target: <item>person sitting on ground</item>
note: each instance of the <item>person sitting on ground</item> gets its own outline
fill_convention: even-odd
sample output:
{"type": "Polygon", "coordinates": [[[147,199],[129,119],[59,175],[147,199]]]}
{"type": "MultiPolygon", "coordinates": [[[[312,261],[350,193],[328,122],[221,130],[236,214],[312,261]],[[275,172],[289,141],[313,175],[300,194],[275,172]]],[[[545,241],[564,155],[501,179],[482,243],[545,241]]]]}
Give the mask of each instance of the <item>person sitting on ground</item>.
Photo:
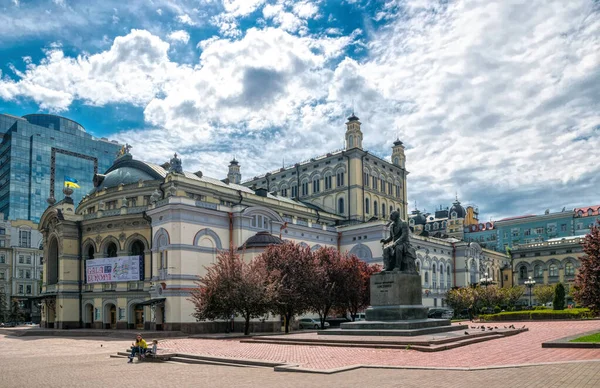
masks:
{"type": "Polygon", "coordinates": [[[147,349],[147,344],[145,340],[143,339],[141,334],[137,334],[135,343],[132,343],[131,350],[131,354],[129,357],[129,363],[133,363],[133,358],[136,354],[137,353],[141,356],[143,357],[147,349]]]}
{"type": "Polygon", "coordinates": [[[155,338],[152,342],[152,345],[151,349],[148,350],[148,354],[151,355],[155,356],[157,353],[157,346],[158,342],[155,338]]]}

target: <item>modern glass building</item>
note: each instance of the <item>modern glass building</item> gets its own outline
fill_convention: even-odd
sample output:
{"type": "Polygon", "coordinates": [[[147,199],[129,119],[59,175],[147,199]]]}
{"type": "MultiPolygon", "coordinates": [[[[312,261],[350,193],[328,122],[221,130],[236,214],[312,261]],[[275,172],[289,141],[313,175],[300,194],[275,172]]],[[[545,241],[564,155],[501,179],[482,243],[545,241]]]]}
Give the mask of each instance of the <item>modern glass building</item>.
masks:
{"type": "Polygon", "coordinates": [[[0,211],[10,220],[23,219],[37,222],[48,205],[47,198],[54,197],[58,202],[64,197],[63,190],[65,176],[76,179],[80,188],[75,188],[72,197],[76,206],[83,196],[93,189],[93,177],[95,173],[107,170],[112,164],[121,147],[118,142],[94,138],[77,122],[59,116],[43,114],[32,114],[19,117],[0,113],[0,134],[2,138],[0,146],[0,211]]]}

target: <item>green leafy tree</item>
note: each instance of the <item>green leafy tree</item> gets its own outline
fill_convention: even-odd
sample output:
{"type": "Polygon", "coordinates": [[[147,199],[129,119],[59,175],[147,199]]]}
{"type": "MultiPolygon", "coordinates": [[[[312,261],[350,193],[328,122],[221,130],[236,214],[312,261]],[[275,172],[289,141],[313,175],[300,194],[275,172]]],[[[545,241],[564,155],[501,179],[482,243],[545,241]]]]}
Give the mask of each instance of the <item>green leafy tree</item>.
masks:
{"type": "Polygon", "coordinates": [[[205,276],[199,278],[196,289],[192,290],[190,298],[195,307],[194,317],[199,320],[210,319],[228,319],[233,313],[244,317],[244,334],[248,336],[250,329],[250,319],[264,316],[270,309],[277,291],[277,283],[270,281],[263,262],[259,260],[254,260],[249,263],[245,262],[233,248],[229,250],[220,252],[214,265],[208,268],[205,276]]]}
{"type": "Polygon", "coordinates": [[[24,317],[24,315],[19,303],[20,302],[15,299],[16,300],[13,300],[8,318],[9,323],[10,322],[17,323],[22,321],[24,317]]]}
{"type": "Polygon", "coordinates": [[[476,298],[476,289],[471,287],[464,287],[460,288],[456,288],[452,289],[447,292],[445,297],[447,305],[453,308],[457,314],[466,309],[472,311],[475,306],[476,298]]]}
{"type": "Polygon", "coordinates": [[[9,310],[6,301],[6,295],[2,290],[0,293],[0,322],[4,322],[6,321],[9,314],[9,310]]]}
{"type": "Polygon", "coordinates": [[[514,308],[519,299],[523,296],[525,292],[525,288],[522,286],[514,286],[512,287],[502,288],[503,298],[503,305],[507,305],[510,309],[514,308]]]}
{"type": "Polygon", "coordinates": [[[583,250],[585,255],[579,258],[581,263],[574,285],[572,294],[577,303],[592,310],[596,314],[600,313],[600,223],[592,226],[590,232],[585,238],[583,244],[583,250]]]}
{"type": "Polygon", "coordinates": [[[559,283],[555,285],[555,290],[553,304],[553,310],[564,310],[565,300],[565,289],[563,283],[559,283]]]}
{"type": "Polygon", "coordinates": [[[551,285],[541,285],[533,287],[533,294],[538,303],[545,305],[553,300],[555,293],[555,287],[551,285]]]}

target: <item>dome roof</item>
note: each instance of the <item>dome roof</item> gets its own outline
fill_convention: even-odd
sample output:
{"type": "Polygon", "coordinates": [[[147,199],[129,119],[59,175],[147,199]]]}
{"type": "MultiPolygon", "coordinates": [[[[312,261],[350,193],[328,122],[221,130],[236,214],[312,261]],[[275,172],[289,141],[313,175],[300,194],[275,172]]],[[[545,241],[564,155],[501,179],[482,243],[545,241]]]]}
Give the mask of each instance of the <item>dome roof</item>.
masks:
{"type": "Polygon", "coordinates": [[[116,187],[122,184],[125,185],[139,182],[140,180],[145,181],[163,179],[166,175],[166,171],[159,166],[149,163],[134,160],[128,155],[111,166],[103,176],[99,174],[94,177],[95,191],[116,187]]]}
{"type": "Polygon", "coordinates": [[[105,188],[117,187],[121,184],[127,185],[128,184],[135,183],[141,180],[143,181],[152,180],[156,179],[149,174],[145,172],[132,167],[122,167],[112,171],[105,176],[101,183],[97,186],[96,190],[101,190],[105,188]]]}
{"type": "Polygon", "coordinates": [[[262,231],[257,233],[253,236],[247,239],[246,242],[239,248],[242,249],[261,248],[266,247],[270,245],[278,245],[283,244],[283,240],[265,231],[262,231]]]}
{"type": "Polygon", "coordinates": [[[457,199],[453,204],[454,205],[450,208],[449,213],[450,218],[453,218],[453,212],[456,212],[456,218],[465,218],[466,214],[466,210],[465,209],[460,203],[457,199]]]}
{"type": "Polygon", "coordinates": [[[416,214],[411,218],[414,220],[414,224],[417,225],[425,225],[427,221],[426,216],[419,211],[418,210],[412,214],[416,214]]]}
{"type": "Polygon", "coordinates": [[[359,121],[359,119],[353,112],[352,115],[349,117],[348,118],[349,123],[351,121],[359,121]]]}

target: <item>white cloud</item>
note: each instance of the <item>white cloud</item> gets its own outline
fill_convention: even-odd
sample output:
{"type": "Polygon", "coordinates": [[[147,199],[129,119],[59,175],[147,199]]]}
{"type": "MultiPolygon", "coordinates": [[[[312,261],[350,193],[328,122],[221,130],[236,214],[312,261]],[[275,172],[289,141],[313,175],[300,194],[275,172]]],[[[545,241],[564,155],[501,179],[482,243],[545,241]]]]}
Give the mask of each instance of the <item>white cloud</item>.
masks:
{"type": "Polygon", "coordinates": [[[265,3],[265,0],[223,0],[223,6],[227,14],[236,17],[245,16],[253,12],[265,3]]]}
{"type": "Polygon", "coordinates": [[[162,16],[163,13],[162,8],[161,10],[160,8],[156,10],[156,13],[160,16],[162,16]]]}
{"type": "Polygon", "coordinates": [[[188,32],[184,30],[178,30],[170,33],[167,37],[167,39],[173,42],[180,42],[184,44],[187,44],[190,38],[190,36],[188,32]]]}
{"type": "MultiPolygon", "coordinates": [[[[365,147],[377,155],[388,156],[391,140],[398,136],[407,145],[410,199],[431,208],[449,202],[457,190],[463,202],[477,202],[484,217],[541,210],[531,206],[560,207],[571,202],[595,201],[600,169],[589,152],[600,142],[600,50],[598,6],[585,0],[534,0],[517,4],[505,1],[459,0],[447,3],[430,0],[390,1],[373,13],[385,25],[355,31],[349,36],[338,36],[335,23],[320,37],[308,33],[306,19],[319,17],[318,9],[294,7],[309,2],[245,3],[229,2],[223,14],[212,19],[226,36],[209,38],[197,44],[202,51],[198,62],[188,66],[176,63],[168,57],[169,44],[143,30],[115,39],[110,49],[91,56],[66,57],[60,47],[50,48],[43,60],[0,81],[0,99],[32,98],[44,109],[66,110],[74,99],[97,105],[122,101],[143,107],[147,125],[157,128],[143,133],[149,147],[157,148],[156,161],[165,161],[173,151],[183,152],[187,170],[201,169],[209,175],[224,177],[228,160],[235,151],[247,177],[281,166],[281,154],[291,163],[343,146],[344,121],[354,99],[354,107],[363,124],[365,147]],[[239,19],[259,10],[273,27],[240,31],[239,19]],[[345,58],[348,48],[365,49],[359,58],[345,58]]],[[[142,133],[130,132],[119,135],[129,141],[139,139],[142,133]]],[[[178,13],[192,24],[191,10],[178,13]]]]}
{"type": "Polygon", "coordinates": [[[183,15],[178,15],[176,18],[176,20],[180,23],[188,25],[193,26],[196,24],[191,18],[188,14],[181,14],[183,15]]]}

